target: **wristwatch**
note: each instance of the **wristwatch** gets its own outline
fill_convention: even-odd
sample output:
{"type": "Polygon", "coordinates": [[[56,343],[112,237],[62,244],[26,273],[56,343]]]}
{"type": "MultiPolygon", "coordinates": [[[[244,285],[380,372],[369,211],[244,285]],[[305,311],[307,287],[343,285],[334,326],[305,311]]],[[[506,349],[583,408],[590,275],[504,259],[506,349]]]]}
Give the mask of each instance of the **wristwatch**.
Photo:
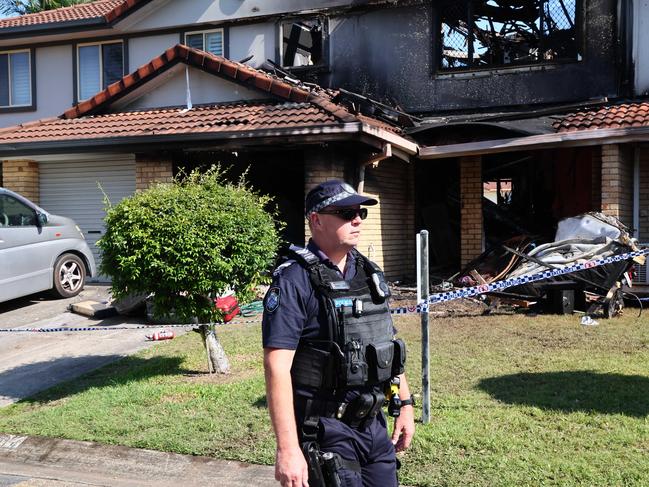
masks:
{"type": "Polygon", "coordinates": [[[412,396],[411,394],[409,399],[402,399],[401,402],[401,407],[410,405],[414,407],[415,405],[415,399],[413,395],[412,396]]]}

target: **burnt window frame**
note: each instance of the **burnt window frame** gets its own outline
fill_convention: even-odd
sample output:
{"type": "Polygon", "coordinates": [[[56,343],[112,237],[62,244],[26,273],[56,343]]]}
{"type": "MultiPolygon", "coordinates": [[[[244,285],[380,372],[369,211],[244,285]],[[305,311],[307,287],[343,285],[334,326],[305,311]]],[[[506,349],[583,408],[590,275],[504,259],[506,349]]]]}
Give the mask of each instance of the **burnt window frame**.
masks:
{"type": "MultiPolygon", "coordinates": [[[[465,8],[467,21],[472,20],[471,5],[481,0],[443,0],[432,7],[433,24],[436,30],[432,40],[434,56],[432,74],[449,75],[467,73],[474,73],[494,71],[519,70],[541,69],[545,67],[584,62],[586,57],[585,50],[585,31],[586,27],[585,18],[585,8],[586,0],[575,0],[575,44],[576,56],[572,58],[561,58],[546,60],[536,60],[528,62],[450,67],[442,67],[444,43],[442,35],[442,27],[444,23],[443,11],[446,7],[453,6],[465,8]]],[[[551,0],[539,0],[539,4],[548,2],[551,0]]],[[[489,0],[482,0],[485,4],[489,0]]],[[[468,47],[466,52],[470,52],[468,47]]]]}
{"type": "Polygon", "coordinates": [[[303,71],[328,69],[330,64],[329,57],[330,50],[329,21],[327,16],[320,15],[297,16],[283,17],[278,20],[276,26],[276,36],[277,40],[276,57],[277,64],[281,69],[289,71],[303,71]],[[291,22],[295,22],[318,19],[322,26],[322,55],[319,62],[311,65],[293,66],[284,66],[284,24],[291,22]]]}

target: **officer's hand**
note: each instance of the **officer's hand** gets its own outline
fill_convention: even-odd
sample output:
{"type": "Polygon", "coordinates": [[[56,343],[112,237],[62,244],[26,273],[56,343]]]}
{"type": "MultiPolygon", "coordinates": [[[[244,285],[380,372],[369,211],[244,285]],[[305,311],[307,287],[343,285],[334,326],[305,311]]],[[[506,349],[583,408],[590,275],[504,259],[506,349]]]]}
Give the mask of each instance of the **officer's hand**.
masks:
{"type": "Polygon", "coordinates": [[[304,456],[302,452],[299,448],[282,451],[278,450],[276,455],[275,470],[275,479],[281,482],[282,487],[308,487],[308,467],[304,456]]]}
{"type": "Polygon", "coordinates": [[[399,416],[395,419],[394,430],[392,436],[392,442],[395,446],[396,451],[399,452],[407,449],[410,445],[415,431],[414,416],[414,410],[413,406],[409,405],[401,408],[399,416]]]}

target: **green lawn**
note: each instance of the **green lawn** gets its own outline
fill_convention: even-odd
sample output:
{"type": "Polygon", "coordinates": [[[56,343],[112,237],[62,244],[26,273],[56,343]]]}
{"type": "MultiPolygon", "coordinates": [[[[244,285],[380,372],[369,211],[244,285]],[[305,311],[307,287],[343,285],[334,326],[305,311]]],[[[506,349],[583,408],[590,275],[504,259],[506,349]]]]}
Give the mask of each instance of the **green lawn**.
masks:
{"type": "MultiPolygon", "coordinates": [[[[432,422],[427,425],[418,424],[413,448],[402,456],[401,482],[412,485],[649,485],[649,322],[646,317],[638,320],[633,309],[624,318],[600,322],[599,327],[581,328],[578,317],[503,315],[431,320],[431,346],[432,422]]],[[[271,464],[274,456],[274,443],[265,407],[259,325],[238,325],[219,328],[219,335],[234,367],[229,377],[208,377],[200,338],[194,333],[166,342],[79,379],[0,411],[0,431],[86,440],[271,464]]],[[[416,316],[397,317],[396,325],[410,346],[408,375],[414,392],[420,392],[419,320],[416,316]]]]}

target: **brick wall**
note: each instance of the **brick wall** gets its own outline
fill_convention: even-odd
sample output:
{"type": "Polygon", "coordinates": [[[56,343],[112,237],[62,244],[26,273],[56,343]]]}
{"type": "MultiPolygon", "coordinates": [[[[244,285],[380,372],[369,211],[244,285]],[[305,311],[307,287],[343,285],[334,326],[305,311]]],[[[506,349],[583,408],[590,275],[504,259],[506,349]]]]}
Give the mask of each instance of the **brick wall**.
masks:
{"type": "Polygon", "coordinates": [[[3,186],[6,188],[16,192],[38,204],[40,199],[39,184],[39,163],[29,160],[10,160],[8,161],[3,161],[2,167],[3,175],[3,186]]]}
{"type": "Polygon", "coordinates": [[[156,183],[167,182],[171,182],[173,178],[173,169],[171,159],[158,158],[151,156],[146,156],[136,155],[136,191],[144,190],[156,183]]]}
{"type": "Polygon", "coordinates": [[[633,227],[633,156],[632,147],[613,144],[602,146],[602,180],[601,185],[602,189],[601,204],[602,212],[616,217],[629,227],[633,227]]]}
{"type": "MultiPolygon", "coordinates": [[[[344,161],[333,156],[332,152],[325,149],[318,148],[305,151],[304,164],[304,196],[314,187],[320,183],[330,179],[344,179],[345,167],[344,161]]],[[[311,236],[306,218],[305,219],[305,244],[311,236]]],[[[354,181],[349,181],[352,185],[354,181]]]]}
{"type": "MultiPolygon", "coordinates": [[[[384,269],[387,278],[391,280],[415,279],[414,220],[414,174],[412,166],[400,160],[389,159],[381,162],[376,168],[367,167],[365,171],[365,183],[364,194],[377,199],[379,203],[369,209],[368,218],[363,222],[361,238],[358,249],[384,269]]],[[[319,183],[329,179],[343,179],[356,188],[356,169],[363,156],[335,151],[331,149],[308,151],[305,155],[305,194],[319,183]]],[[[308,226],[305,222],[306,241],[310,236],[308,226]]]]}
{"type": "Polygon", "coordinates": [[[460,159],[460,182],[461,204],[461,265],[463,266],[483,252],[483,227],[482,204],[483,185],[482,184],[482,161],[480,156],[469,156],[460,159]]]}
{"type": "Polygon", "coordinates": [[[380,265],[390,280],[413,280],[415,276],[416,260],[415,249],[414,169],[412,165],[396,159],[389,159],[382,162],[375,168],[367,167],[365,173],[365,194],[379,200],[378,204],[369,208],[369,214],[364,223],[359,250],[380,265]]]}

